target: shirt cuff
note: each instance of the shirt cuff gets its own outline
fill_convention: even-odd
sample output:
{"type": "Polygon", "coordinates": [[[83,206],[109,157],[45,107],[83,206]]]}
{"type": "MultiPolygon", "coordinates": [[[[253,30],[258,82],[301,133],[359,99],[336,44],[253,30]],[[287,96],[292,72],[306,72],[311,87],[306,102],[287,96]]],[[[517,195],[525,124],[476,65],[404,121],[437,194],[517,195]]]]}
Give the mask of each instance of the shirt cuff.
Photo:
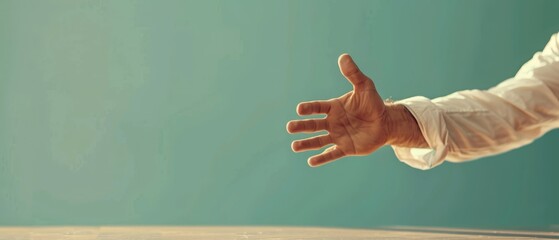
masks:
{"type": "Polygon", "coordinates": [[[444,160],[448,152],[448,148],[447,143],[448,135],[446,126],[441,109],[438,107],[427,98],[418,96],[396,101],[395,104],[400,104],[405,106],[415,118],[423,135],[430,148],[412,148],[393,146],[392,147],[398,159],[412,167],[424,170],[430,169],[441,164],[444,160]]]}

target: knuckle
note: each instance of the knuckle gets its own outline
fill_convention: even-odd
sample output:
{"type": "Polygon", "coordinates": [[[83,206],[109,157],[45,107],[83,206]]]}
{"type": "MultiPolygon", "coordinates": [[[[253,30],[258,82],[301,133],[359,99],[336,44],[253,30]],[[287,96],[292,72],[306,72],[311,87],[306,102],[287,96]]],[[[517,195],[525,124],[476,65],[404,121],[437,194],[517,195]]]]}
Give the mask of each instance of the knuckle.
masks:
{"type": "Polygon", "coordinates": [[[309,130],[315,131],[317,130],[317,126],[316,121],[312,120],[310,120],[308,121],[309,125],[309,130]]]}
{"type": "Polygon", "coordinates": [[[292,121],[288,123],[288,129],[292,130],[296,130],[297,126],[297,123],[294,121],[292,121]]]}
{"type": "Polygon", "coordinates": [[[297,131],[299,126],[300,125],[296,123],[298,122],[290,122],[289,125],[289,129],[291,129],[291,131],[297,131]]]}
{"type": "Polygon", "coordinates": [[[317,112],[320,108],[320,104],[318,102],[314,101],[313,103],[312,101],[312,110],[313,112],[317,112]]]}
{"type": "Polygon", "coordinates": [[[319,146],[323,146],[323,137],[317,137],[315,143],[316,141],[316,145],[319,146]]]}
{"type": "Polygon", "coordinates": [[[353,66],[348,69],[347,70],[346,74],[349,76],[355,76],[361,73],[360,72],[360,71],[358,67],[354,66],[353,66]]]}

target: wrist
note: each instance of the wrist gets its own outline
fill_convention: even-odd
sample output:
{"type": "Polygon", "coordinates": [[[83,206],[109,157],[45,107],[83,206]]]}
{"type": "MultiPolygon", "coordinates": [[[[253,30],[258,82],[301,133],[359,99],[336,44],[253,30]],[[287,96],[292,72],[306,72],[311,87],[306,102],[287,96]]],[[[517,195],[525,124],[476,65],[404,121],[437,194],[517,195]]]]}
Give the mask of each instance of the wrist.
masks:
{"type": "Polygon", "coordinates": [[[428,145],[424,138],[418,123],[415,118],[405,106],[401,104],[386,103],[386,118],[387,140],[386,144],[402,147],[418,147],[416,148],[428,147],[428,145]]]}

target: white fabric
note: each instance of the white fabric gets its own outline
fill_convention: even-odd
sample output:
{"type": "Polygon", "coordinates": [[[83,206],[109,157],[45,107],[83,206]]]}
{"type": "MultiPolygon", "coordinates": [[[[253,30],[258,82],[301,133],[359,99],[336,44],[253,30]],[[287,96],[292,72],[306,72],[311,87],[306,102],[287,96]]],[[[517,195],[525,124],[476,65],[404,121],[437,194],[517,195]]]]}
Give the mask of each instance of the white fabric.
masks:
{"type": "Polygon", "coordinates": [[[397,157],[403,162],[415,168],[422,169],[430,169],[440,164],[446,160],[453,162],[460,162],[500,153],[526,145],[550,130],[559,127],[559,38],[556,32],[542,51],[535,54],[531,60],[524,64],[515,76],[488,90],[471,90],[461,91],[442,97],[431,100],[424,97],[414,97],[395,102],[407,107],[416,119],[429,148],[408,148],[392,146],[397,157]]]}

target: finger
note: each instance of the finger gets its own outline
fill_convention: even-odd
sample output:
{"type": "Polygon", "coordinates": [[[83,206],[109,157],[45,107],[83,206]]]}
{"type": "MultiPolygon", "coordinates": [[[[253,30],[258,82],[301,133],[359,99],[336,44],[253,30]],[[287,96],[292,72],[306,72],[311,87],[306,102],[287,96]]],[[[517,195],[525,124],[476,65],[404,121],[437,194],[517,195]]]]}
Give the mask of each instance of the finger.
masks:
{"type": "Polygon", "coordinates": [[[293,141],[292,144],[292,150],[296,152],[306,151],[319,149],[329,144],[332,144],[333,142],[330,135],[321,135],[319,136],[313,137],[301,140],[293,141]]]}
{"type": "Polygon", "coordinates": [[[328,114],[330,110],[331,106],[331,103],[327,101],[313,101],[309,102],[303,102],[297,105],[297,113],[300,115],[324,114],[328,114]]]}
{"type": "Polygon", "coordinates": [[[287,127],[287,131],[290,133],[305,133],[303,132],[310,133],[325,130],[327,129],[327,123],[325,119],[307,119],[305,120],[296,120],[288,122],[287,127]]]}
{"type": "Polygon", "coordinates": [[[309,166],[314,167],[320,166],[338,159],[344,157],[345,153],[340,149],[336,146],[332,146],[324,151],[323,153],[313,156],[308,159],[308,162],[309,166]]]}
{"type": "Polygon", "coordinates": [[[355,63],[349,54],[344,53],[339,57],[338,62],[339,67],[341,72],[348,81],[354,86],[354,90],[359,90],[366,89],[370,87],[375,88],[373,81],[364,74],[361,71],[355,63]]]}

